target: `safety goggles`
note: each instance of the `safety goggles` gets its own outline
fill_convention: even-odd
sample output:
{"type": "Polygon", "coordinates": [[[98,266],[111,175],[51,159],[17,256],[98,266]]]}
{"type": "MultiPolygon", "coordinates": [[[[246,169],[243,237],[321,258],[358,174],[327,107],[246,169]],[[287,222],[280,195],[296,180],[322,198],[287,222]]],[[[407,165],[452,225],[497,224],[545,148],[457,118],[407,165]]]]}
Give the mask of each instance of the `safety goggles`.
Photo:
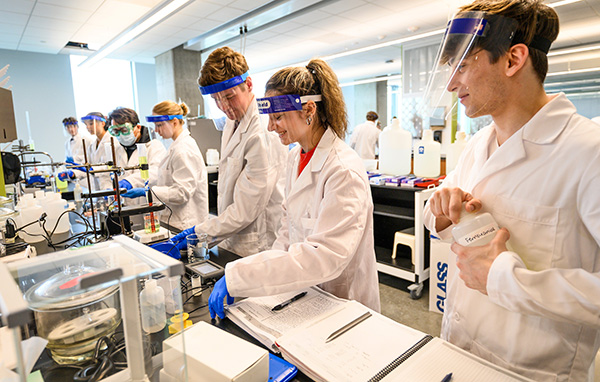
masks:
{"type": "Polygon", "coordinates": [[[293,95],[278,95],[280,96],[266,97],[256,99],[258,106],[258,110],[260,114],[268,114],[302,110],[302,105],[309,101],[320,102],[322,98],[321,95],[309,95],[305,96],[293,95]]]}
{"type": "Polygon", "coordinates": [[[102,117],[94,115],[87,115],[81,118],[82,121],[91,120],[95,120],[103,122],[106,122],[106,119],[102,117]]]}
{"type": "Polygon", "coordinates": [[[437,55],[424,95],[424,108],[422,112],[424,118],[444,118],[447,110],[444,106],[448,87],[455,77],[463,74],[473,66],[465,65],[466,61],[481,51],[485,50],[497,54],[507,52],[510,46],[514,45],[513,41],[518,25],[517,20],[497,15],[479,11],[459,13],[449,22],[437,55]]]}
{"type": "Polygon", "coordinates": [[[178,119],[182,120],[183,119],[183,115],[152,115],[150,116],[146,116],[146,121],[149,122],[154,122],[169,121],[174,119],[178,119]]]}
{"type": "Polygon", "coordinates": [[[199,86],[199,89],[202,95],[208,95],[221,92],[239,85],[245,82],[248,75],[248,71],[243,74],[224,81],[211,85],[203,86],[199,86]]]}
{"type": "Polygon", "coordinates": [[[128,135],[132,133],[133,129],[133,125],[130,123],[123,123],[125,124],[115,125],[111,125],[108,130],[111,135],[117,137],[120,135],[128,135]]]}

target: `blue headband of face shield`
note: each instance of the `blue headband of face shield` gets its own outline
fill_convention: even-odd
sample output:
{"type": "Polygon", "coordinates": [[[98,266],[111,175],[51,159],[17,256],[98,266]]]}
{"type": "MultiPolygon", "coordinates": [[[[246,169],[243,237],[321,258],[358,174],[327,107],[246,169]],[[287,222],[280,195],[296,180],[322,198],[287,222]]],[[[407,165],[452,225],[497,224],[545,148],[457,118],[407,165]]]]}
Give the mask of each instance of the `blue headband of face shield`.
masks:
{"type": "Polygon", "coordinates": [[[89,120],[95,120],[99,121],[104,122],[106,123],[106,119],[102,117],[94,115],[88,115],[81,118],[82,121],[89,120]]]}
{"type": "Polygon", "coordinates": [[[220,92],[231,88],[239,85],[245,82],[245,81],[248,76],[248,72],[247,72],[239,76],[236,76],[230,79],[211,85],[203,86],[199,86],[199,89],[202,95],[208,95],[220,92]]]}
{"type": "Polygon", "coordinates": [[[278,95],[280,96],[266,97],[257,99],[258,109],[260,114],[268,114],[292,111],[297,111],[302,110],[302,105],[309,101],[320,102],[321,100],[321,95],[309,95],[305,96],[291,95],[278,95]]]}
{"type": "Polygon", "coordinates": [[[487,23],[487,19],[471,18],[458,18],[450,21],[447,30],[446,34],[466,34],[471,35],[484,36],[485,30],[487,23]]]}
{"type": "Polygon", "coordinates": [[[146,116],[147,123],[148,122],[152,122],[169,121],[173,119],[178,119],[182,120],[183,119],[183,115],[153,115],[151,116],[146,116]]]}
{"type": "Polygon", "coordinates": [[[77,126],[78,124],[78,122],[76,121],[74,122],[64,122],[63,125],[65,127],[70,125],[74,125],[77,126]]]}

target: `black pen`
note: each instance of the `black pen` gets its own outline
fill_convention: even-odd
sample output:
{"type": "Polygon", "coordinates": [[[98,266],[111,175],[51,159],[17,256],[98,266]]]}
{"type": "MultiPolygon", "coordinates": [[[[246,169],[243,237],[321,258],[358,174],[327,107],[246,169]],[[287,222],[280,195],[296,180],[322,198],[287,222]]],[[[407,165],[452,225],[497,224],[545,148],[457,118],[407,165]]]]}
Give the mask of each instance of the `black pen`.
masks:
{"type": "Polygon", "coordinates": [[[272,308],[272,311],[278,311],[282,309],[293,302],[298,300],[303,297],[306,296],[307,292],[305,291],[304,291],[295,296],[290,299],[279,304],[272,308]]]}
{"type": "Polygon", "coordinates": [[[444,378],[443,378],[441,382],[450,382],[452,378],[452,373],[447,374],[444,378]]]}

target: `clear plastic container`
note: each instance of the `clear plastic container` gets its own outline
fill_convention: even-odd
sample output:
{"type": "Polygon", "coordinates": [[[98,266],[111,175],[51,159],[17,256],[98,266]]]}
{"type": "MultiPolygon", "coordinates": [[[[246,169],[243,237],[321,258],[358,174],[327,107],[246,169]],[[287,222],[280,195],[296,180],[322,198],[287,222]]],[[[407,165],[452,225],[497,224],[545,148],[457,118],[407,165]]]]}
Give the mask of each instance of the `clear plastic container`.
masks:
{"type": "Polygon", "coordinates": [[[411,169],[411,158],[412,136],[409,132],[401,128],[399,119],[393,119],[392,124],[384,129],[379,138],[379,171],[384,174],[397,176],[409,174],[411,169]]]}
{"type": "Polygon", "coordinates": [[[446,174],[454,170],[457,164],[459,158],[467,143],[466,140],[466,134],[462,131],[458,131],[456,134],[456,139],[454,143],[450,144],[446,158],[446,174]]]}
{"type": "Polygon", "coordinates": [[[157,285],[157,281],[154,279],[150,279],[145,282],[145,288],[140,293],[140,306],[142,322],[142,329],[148,333],[155,333],[160,331],[166,326],[166,319],[165,298],[163,289],[157,285]]]}
{"type": "Polygon", "coordinates": [[[440,143],[433,140],[433,132],[430,130],[424,130],[421,141],[414,145],[414,174],[419,177],[428,177],[432,178],[440,176],[441,166],[441,147],[440,143]]]}
{"type": "Polygon", "coordinates": [[[463,205],[459,222],[452,229],[452,235],[457,243],[464,246],[480,246],[485,245],[492,241],[492,240],[500,228],[490,213],[482,212],[471,213],[466,211],[463,205]]]}

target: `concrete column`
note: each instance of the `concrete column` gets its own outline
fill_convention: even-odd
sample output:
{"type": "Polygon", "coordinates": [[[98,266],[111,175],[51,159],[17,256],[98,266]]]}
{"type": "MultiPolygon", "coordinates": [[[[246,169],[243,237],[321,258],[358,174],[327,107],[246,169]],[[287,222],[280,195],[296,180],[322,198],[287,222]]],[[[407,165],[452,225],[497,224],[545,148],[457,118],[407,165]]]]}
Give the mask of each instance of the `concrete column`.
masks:
{"type": "Polygon", "coordinates": [[[376,84],[376,111],[379,117],[379,120],[381,123],[382,128],[386,127],[389,123],[387,113],[388,107],[387,81],[377,81],[376,84]]]}
{"type": "Polygon", "coordinates": [[[190,110],[188,117],[192,117],[204,114],[204,106],[202,96],[199,91],[197,81],[202,64],[200,52],[185,49],[181,45],[173,49],[155,57],[157,90],[157,98],[159,102],[164,100],[183,101],[189,106],[190,110]]]}

